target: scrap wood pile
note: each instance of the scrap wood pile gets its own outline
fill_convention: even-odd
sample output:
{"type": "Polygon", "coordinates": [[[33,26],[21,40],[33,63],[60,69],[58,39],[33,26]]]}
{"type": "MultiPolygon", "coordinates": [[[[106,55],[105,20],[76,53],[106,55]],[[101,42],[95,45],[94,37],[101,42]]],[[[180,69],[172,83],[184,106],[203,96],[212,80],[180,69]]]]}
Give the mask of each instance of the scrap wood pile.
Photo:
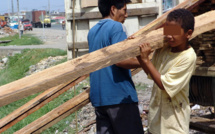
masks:
{"type": "MultiPolygon", "coordinates": [[[[214,30],[207,32],[200,35],[199,35],[190,42],[193,48],[194,48],[198,58],[197,59],[197,67],[207,67],[209,71],[215,71],[215,30],[214,30]]],[[[195,9],[191,10],[195,17],[196,16],[211,10],[215,10],[215,0],[208,0],[206,1],[200,5],[198,5],[195,9]]],[[[210,17],[215,17],[213,16],[212,16],[210,17]]]]}
{"type": "Polygon", "coordinates": [[[10,34],[14,33],[14,30],[9,27],[4,27],[4,32],[10,34]]]}
{"type": "Polygon", "coordinates": [[[215,30],[208,32],[201,35],[200,35],[191,41],[191,44],[195,50],[198,57],[197,61],[197,65],[203,67],[209,67],[208,69],[211,71],[215,71],[215,63],[214,65],[215,59],[215,30]]]}
{"type": "Polygon", "coordinates": [[[5,27],[1,29],[0,32],[0,38],[10,35],[12,36],[16,34],[18,30],[14,30],[9,27],[5,27]]]}

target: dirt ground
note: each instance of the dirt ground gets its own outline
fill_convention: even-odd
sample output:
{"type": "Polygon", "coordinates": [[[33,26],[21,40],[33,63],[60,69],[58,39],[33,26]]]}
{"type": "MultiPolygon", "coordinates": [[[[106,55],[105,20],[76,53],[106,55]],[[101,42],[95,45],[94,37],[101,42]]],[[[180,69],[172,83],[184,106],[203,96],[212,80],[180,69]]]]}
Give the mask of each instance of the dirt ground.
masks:
{"type": "Polygon", "coordinates": [[[25,31],[24,34],[26,33],[28,34],[32,34],[38,37],[42,40],[43,40],[45,44],[43,45],[59,45],[59,48],[61,48],[65,47],[66,43],[66,30],[61,29],[61,27],[59,26],[54,26],[54,28],[34,28],[33,31],[25,31]]]}

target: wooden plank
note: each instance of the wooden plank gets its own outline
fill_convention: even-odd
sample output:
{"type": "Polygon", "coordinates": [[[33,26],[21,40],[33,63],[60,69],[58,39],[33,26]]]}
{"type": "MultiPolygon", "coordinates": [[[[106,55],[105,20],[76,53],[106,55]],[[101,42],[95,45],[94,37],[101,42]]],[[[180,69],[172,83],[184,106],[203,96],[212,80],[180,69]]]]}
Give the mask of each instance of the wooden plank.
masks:
{"type": "Polygon", "coordinates": [[[191,117],[190,122],[190,128],[204,132],[214,134],[215,132],[215,119],[211,119],[200,117],[191,117]]]}
{"type": "Polygon", "coordinates": [[[11,40],[0,40],[0,43],[7,43],[13,41],[11,40]]]}
{"type": "Polygon", "coordinates": [[[70,100],[66,102],[57,108],[54,109],[45,115],[28,125],[13,134],[27,134],[40,133],[47,128],[51,126],[57,122],[70,115],[74,112],[81,108],[87,104],[89,103],[89,95],[90,89],[88,89],[83,92],[70,100]]]}
{"type": "MultiPolygon", "coordinates": [[[[34,74],[13,82],[0,87],[0,106],[2,106],[25,97],[34,93],[40,92],[63,83],[66,83],[81,76],[88,74],[92,72],[116,63],[125,59],[139,55],[139,45],[144,42],[150,42],[153,49],[161,48],[164,44],[163,35],[163,30],[159,29],[150,33],[146,35],[139,36],[132,40],[127,40],[110,46],[91,53],[87,54],[75,59],[47,69],[43,71],[34,74]]],[[[196,22],[195,31],[192,37],[194,37],[199,34],[203,32],[209,31],[215,27],[215,22],[214,24],[215,18],[213,17],[209,17],[214,15],[214,10],[206,14],[199,16],[196,22]]]]}
{"type": "Polygon", "coordinates": [[[14,111],[12,113],[5,117],[1,119],[0,124],[0,133],[4,132],[6,130],[14,125],[18,122],[25,118],[26,117],[39,109],[49,102],[56,98],[60,95],[68,90],[74,86],[78,83],[87,78],[90,75],[85,75],[69,83],[63,84],[60,85],[52,88],[44,92],[33,99],[21,107],[14,111]]]}
{"type": "Polygon", "coordinates": [[[206,67],[202,67],[200,66],[199,68],[198,66],[193,74],[195,76],[202,76],[215,77],[215,72],[213,67],[208,67],[210,68],[206,67]]]}
{"type": "MultiPolygon", "coordinates": [[[[128,16],[134,16],[139,15],[139,16],[143,15],[154,14],[158,14],[158,7],[147,7],[145,8],[141,8],[129,9],[127,10],[128,14],[128,16]]],[[[86,12],[76,13],[75,14],[75,20],[93,19],[101,19],[102,17],[102,16],[99,11],[90,12],[88,11],[84,11],[86,12]]],[[[69,13],[65,16],[67,16],[67,20],[69,21],[73,20],[73,18],[72,13],[69,13]]]]}

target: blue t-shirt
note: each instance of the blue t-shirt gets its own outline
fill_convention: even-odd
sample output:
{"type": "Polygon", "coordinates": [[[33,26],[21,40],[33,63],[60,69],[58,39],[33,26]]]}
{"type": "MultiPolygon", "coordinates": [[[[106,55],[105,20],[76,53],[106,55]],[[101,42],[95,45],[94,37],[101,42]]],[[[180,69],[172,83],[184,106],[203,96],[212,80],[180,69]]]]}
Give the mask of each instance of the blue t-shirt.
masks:
{"type": "MultiPolygon", "coordinates": [[[[130,70],[126,69],[124,69],[115,65],[110,65],[112,66],[109,66],[94,72],[90,74],[90,84],[91,88],[90,93],[90,98],[92,105],[96,107],[100,106],[115,105],[115,104],[128,103],[138,102],[137,94],[132,80],[131,78],[131,74],[130,70]]],[[[127,37],[125,29],[121,23],[113,20],[111,19],[104,19],[100,21],[94,26],[94,27],[89,30],[88,36],[89,52],[92,52],[97,50],[108,46],[119,42],[125,40],[127,37]]]]}

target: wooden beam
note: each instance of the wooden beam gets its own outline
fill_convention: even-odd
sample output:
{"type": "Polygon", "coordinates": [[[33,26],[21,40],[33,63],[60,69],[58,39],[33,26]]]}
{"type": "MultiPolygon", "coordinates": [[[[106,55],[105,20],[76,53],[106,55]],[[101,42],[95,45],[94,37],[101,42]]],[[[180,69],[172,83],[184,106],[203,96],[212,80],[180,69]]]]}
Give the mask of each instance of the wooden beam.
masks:
{"type": "MultiPolygon", "coordinates": [[[[85,92],[84,95],[80,94],[79,97],[75,98],[53,110],[47,114],[18,131],[17,130],[17,134],[26,133],[36,133],[41,132],[51,126],[58,121],[64,118],[69,115],[67,111],[69,111],[70,114],[76,110],[70,110],[73,109],[75,105],[79,104],[87,100],[89,96],[89,93],[87,97],[85,92]],[[78,99],[79,103],[76,103],[76,99],[78,99]]],[[[133,47],[127,47],[127,45],[122,46],[124,45],[122,43],[119,47],[119,45],[113,45],[113,47],[109,47],[106,49],[102,49],[101,53],[108,53],[107,57],[112,60],[115,60],[115,58],[111,56],[118,51],[120,50],[118,50],[113,53],[110,51],[112,51],[114,47],[115,49],[118,47],[124,48],[125,47],[124,51],[123,51],[125,55],[133,55],[137,56],[139,52],[139,49],[138,44],[136,47],[137,42],[142,42],[142,39],[147,42],[147,41],[154,42],[150,45],[154,48],[158,47],[162,47],[164,45],[162,45],[164,41],[162,37],[163,36],[162,29],[151,32],[147,35],[141,39],[137,40],[136,39],[124,41],[125,44],[130,41],[134,41],[133,47]],[[154,38],[158,38],[156,39],[154,41],[154,38]]],[[[209,14],[210,16],[215,14],[215,10],[207,13],[196,18],[196,23],[195,30],[196,30],[198,34],[201,29],[207,25],[207,27],[215,28],[215,18],[211,20],[203,20],[207,18],[209,14]],[[211,23],[204,23],[208,21],[211,23]]],[[[104,60],[105,58],[101,55],[97,53],[99,55],[96,55],[104,60]]],[[[105,63],[103,62],[99,62],[102,63],[98,65],[101,66],[105,63]]],[[[104,61],[106,62],[110,62],[112,61],[106,60],[104,61]]],[[[117,56],[118,58],[122,58],[123,57],[117,56]]],[[[98,60],[100,61],[100,59],[96,59],[98,60]]],[[[88,93],[90,92],[88,91],[86,92],[88,93]]],[[[213,18],[211,17],[210,17],[208,18],[213,18]]],[[[99,51],[98,51],[96,52],[101,52],[99,51]]]]}
{"type": "Polygon", "coordinates": [[[18,122],[25,118],[26,117],[39,109],[49,102],[56,98],[60,95],[68,90],[74,86],[78,83],[82,81],[88,77],[90,75],[86,75],[81,77],[69,83],[63,84],[60,85],[52,88],[44,92],[33,99],[7,116],[1,119],[0,122],[0,133],[4,132],[6,130],[14,125],[18,122]]]}
{"type": "MultiPolygon", "coordinates": [[[[144,7],[146,8],[141,8],[129,9],[127,10],[128,14],[128,16],[135,16],[139,15],[139,16],[143,15],[154,14],[158,14],[158,7],[144,7]]],[[[101,19],[102,17],[102,16],[99,11],[92,12],[86,11],[85,12],[77,13],[75,13],[75,20],[93,19],[101,19]]],[[[69,13],[65,16],[67,16],[67,20],[69,21],[73,20],[73,18],[72,13],[69,13]]]]}
{"type": "Polygon", "coordinates": [[[3,43],[8,43],[12,41],[13,40],[0,40],[0,44],[3,43]]]}
{"type": "Polygon", "coordinates": [[[51,126],[57,122],[70,115],[74,112],[81,108],[87,104],[89,103],[89,95],[90,89],[88,89],[83,92],[70,100],[66,102],[57,108],[56,108],[40,118],[28,125],[13,134],[29,134],[40,133],[47,128],[51,126]]]}
{"type": "Polygon", "coordinates": [[[195,76],[203,76],[214,77],[215,75],[214,67],[202,67],[200,66],[199,68],[198,66],[193,74],[195,76]]]}
{"type": "Polygon", "coordinates": [[[214,134],[215,130],[215,119],[211,119],[202,117],[191,117],[190,122],[190,128],[204,132],[212,134],[214,134]]]}
{"type": "MultiPolygon", "coordinates": [[[[2,106],[25,97],[32,94],[45,90],[63,83],[66,83],[79,77],[108,66],[116,63],[125,59],[139,55],[139,45],[144,42],[150,42],[153,49],[159,48],[163,46],[163,33],[162,29],[154,31],[146,35],[139,36],[132,40],[127,40],[110,46],[91,53],[87,54],[75,59],[47,69],[43,71],[34,74],[13,82],[0,87],[0,106],[2,106]]],[[[196,24],[194,35],[193,38],[197,35],[196,33],[200,34],[207,31],[214,29],[214,17],[210,17],[214,15],[214,12],[210,12],[198,17],[200,20],[197,19],[196,24]]]]}

